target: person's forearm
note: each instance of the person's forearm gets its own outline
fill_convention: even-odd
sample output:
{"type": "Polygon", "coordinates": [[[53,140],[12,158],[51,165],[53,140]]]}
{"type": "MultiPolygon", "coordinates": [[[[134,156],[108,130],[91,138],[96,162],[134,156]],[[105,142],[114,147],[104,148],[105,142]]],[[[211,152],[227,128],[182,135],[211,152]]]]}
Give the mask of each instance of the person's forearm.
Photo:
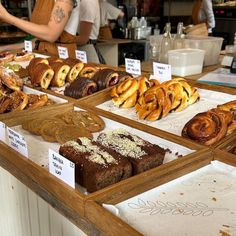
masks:
{"type": "Polygon", "coordinates": [[[48,25],[40,25],[30,22],[23,20],[9,14],[8,20],[7,24],[8,23],[15,26],[28,33],[35,36],[36,37],[42,39],[46,41],[53,42],[57,40],[57,39],[60,35],[54,32],[56,31],[53,29],[48,25]]]}

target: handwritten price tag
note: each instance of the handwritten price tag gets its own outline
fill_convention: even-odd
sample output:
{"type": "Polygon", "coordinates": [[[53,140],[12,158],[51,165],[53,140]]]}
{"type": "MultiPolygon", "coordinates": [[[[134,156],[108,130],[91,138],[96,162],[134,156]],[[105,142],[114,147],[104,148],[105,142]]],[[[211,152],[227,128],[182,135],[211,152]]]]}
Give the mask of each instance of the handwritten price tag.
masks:
{"type": "Polygon", "coordinates": [[[76,55],[76,58],[80,60],[84,63],[87,63],[87,56],[86,51],[75,50],[77,51],[75,51],[76,55]]]}
{"type": "Polygon", "coordinates": [[[127,58],[125,58],[125,62],[126,72],[130,73],[131,74],[137,75],[141,75],[141,65],[140,60],[131,59],[127,58]]]}
{"type": "Polygon", "coordinates": [[[75,164],[70,161],[64,157],[50,149],[49,150],[49,170],[51,174],[52,174],[63,181],[64,182],[69,185],[73,188],[75,188],[75,164]]]}
{"type": "Polygon", "coordinates": [[[8,145],[15,150],[27,158],[28,158],[28,149],[27,144],[23,136],[15,131],[8,127],[7,128],[7,134],[9,142],[8,145]]]}
{"type": "Polygon", "coordinates": [[[58,50],[59,57],[63,59],[67,59],[69,56],[68,51],[69,50],[65,47],[58,46],[57,48],[58,50]]]}
{"type": "Polygon", "coordinates": [[[6,127],[5,123],[4,123],[0,121],[0,141],[1,141],[5,143],[6,143],[6,127]]]}
{"type": "Polygon", "coordinates": [[[171,80],[172,79],[171,72],[171,65],[167,64],[165,64],[154,62],[153,65],[153,70],[154,74],[158,79],[158,80],[160,83],[171,80]]]}
{"type": "Polygon", "coordinates": [[[32,41],[25,40],[24,42],[24,46],[26,51],[31,52],[33,51],[32,41]]]}

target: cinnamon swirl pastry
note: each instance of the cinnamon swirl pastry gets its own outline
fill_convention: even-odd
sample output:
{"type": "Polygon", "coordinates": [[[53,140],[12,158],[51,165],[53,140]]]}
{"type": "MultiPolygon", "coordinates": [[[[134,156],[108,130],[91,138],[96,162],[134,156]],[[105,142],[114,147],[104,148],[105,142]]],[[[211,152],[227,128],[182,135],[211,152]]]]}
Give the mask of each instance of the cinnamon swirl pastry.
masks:
{"type": "Polygon", "coordinates": [[[186,123],[182,131],[182,136],[190,139],[197,142],[208,146],[213,144],[220,140],[221,139],[226,135],[228,126],[228,121],[229,120],[225,119],[225,114],[223,114],[217,109],[213,109],[206,112],[200,113],[194,116],[191,120],[186,123]]]}
{"type": "Polygon", "coordinates": [[[84,63],[77,59],[67,58],[65,61],[65,63],[69,65],[71,69],[70,70],[66,78],[66,82],[67,81],[70,83],[76,79],[80,72],[83,68],[84,67],[84,63]]]}
{"type": "Polygon", "coordinates": [[[50,85],[53,86],[57,87],[61,87],[65,85],[65,81],[70,69],[70,66],[62,62],[54,62],[50,64],[50,65],[54,72],[54,75],[51,81],[50,85]]]}
{"type": "Polygon", "coordinates": [[[70,85],[65,88],[64,95],[77,99],[83,97],[87,96],[92,94],[98,90],[97,84],[93,81],[87,78],[83,78],[81,79],[77,79],[73,81],[70,85]]]}
{"type": "Polygon", "coordinates": [[[119,81],[119,76],[117,72],[112,69],[106,68],[104,69],[98,70],[92,78],[92,80],[96,82],[98,86],[98,89],[101,90],[106,88],[109,87],[116,85],[119,81]]]}
{"type": "Polygon", "coordinates": [[[40,87],[46,89],[48,88],[50,84],[52,79],[53,79],[54,73],[53,69],[47,64],[42,63],[38,63],[34,68],[33,72],[30,77],[31,83],[34,86],[42,86],[40,87]]]}

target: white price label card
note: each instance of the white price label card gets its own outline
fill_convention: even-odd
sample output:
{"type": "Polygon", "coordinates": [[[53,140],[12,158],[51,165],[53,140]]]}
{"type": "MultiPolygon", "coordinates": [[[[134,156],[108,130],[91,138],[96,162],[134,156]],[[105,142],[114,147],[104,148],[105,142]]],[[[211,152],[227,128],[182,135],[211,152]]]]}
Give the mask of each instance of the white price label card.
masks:
{"type": "Polygon", "coordinates": [[[125,64],[126,72],[130,73],[131,74],[137,75],[141,75],[141,64],[140,60],[125,58],[125,64]]]}
{"type": "Polygon", "coordinates": [[[84,63],[87,63],[87,56],[86,51],[75,50],[77,51],[75,51],[76,55],[76,58],[80,60],[84,63]]]}
{"type": "Polygon", "coordinates": [[[6,127],[5,123],[4,123],[0,121],[0,141],[1,141],[5,143],[6,143],[6,127]]]}
{"type": "Polygon", "coordinates": [[[229,56],[227,55],[223,57],[221,64],[222,66],[226,66],[230,67],[232,63],[233,59],[233,56],[229,56]]]}
{"type": "Polygon", "coordinates": [[[26,40],[25,39],[24,44],[25,51],[32,52],[33,50],[33,48],[32,41],[26,40]]]}
{"type": "Polygon", "coordinates": [[[75,164],[59,154],[54,151],[50,149],[49,150],[49,170],[51,174],[52,174],[63,181],[64,182],[69,185],[73,188],[75,188],[75,164]]]}
{"type": "Polygon", "coordinates": [[[8,127],[7,128],[8,144],[9,146],[27,158],[28,158],[28,149],[27,144],[23,136],[17,132],[8,127]]]}
{"type": "Polygon", "coordinates": [[[68,51],[69,50],[65,47],[58,46],[57,48],[58,50],[59,58],[66,59],[69,57],[68,51]]]}
{"type": "Polygon", "coordinates": [[[158,78],[158,80],[160,83],[171,80],[172,79],[171,72],[171,65],[167,64],[157,63],[158,62],[153,62],[153,71],[154,75],[158,78]]]}

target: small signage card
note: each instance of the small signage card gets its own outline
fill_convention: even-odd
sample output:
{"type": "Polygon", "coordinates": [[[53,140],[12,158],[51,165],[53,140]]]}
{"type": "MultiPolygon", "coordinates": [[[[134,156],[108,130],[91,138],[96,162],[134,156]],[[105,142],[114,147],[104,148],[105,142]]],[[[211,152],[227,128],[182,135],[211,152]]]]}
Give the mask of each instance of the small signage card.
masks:
{"type": "Polygon", "coordinates": [[[158,62],[153,62],[153,71],[154,75],[158,78],[158,80],[160,83],[171,80],[172,79],[171,72],[171,65],[167,64],[157,63],[158,62]]]}
{"type": "Polygon", "coordinates": [[[140,60],[125,58],[125,64],[126,72],[127,72],[134,75],[141,75],[141,65],[140,60]]]}
{"type": "Polygon", "coordinates": [[[68,51],[69,50],[65,47],[58,46],[57,48],[58,50],[59,58],[66,59],[69,57],[68,51]]]}
{"type": "Polygon", "coordinates": [[[1,141],[5,143],[6,143],[6,127],[5,123],[4,123],[0,121],[0,141],[1,141]]]}
{"type": "Polygon", "coordinates": [[[84,63],[87,63],[87,56],[86,51],[75,50],[77,51],[75,51],[76,55],[76,58],[80,60],[84,63]]]}
{"type": "Polygon", "coordinates": [[[49,170],[51,174],[52,174],[63,181],[64,182],[69,185],[73,188],[75,188],[75,164],[70,161],[64,157],[54,151],[50,149],[49,150],[49,170]]]}
{"type": "Polygon", "coordinates": [[[24,156],[28,158],[28,149],[27,144],[23,136],[15,131],[8,127],[7,128],[7,134],[9,143],[8,144],[9,146],[24,156]]]}
{"type": "Polygon", "coordinates": [[[32,41],[26,40],[24,42],[24,46],[26,51],[31,52],[33,51],[32,41]]]}

